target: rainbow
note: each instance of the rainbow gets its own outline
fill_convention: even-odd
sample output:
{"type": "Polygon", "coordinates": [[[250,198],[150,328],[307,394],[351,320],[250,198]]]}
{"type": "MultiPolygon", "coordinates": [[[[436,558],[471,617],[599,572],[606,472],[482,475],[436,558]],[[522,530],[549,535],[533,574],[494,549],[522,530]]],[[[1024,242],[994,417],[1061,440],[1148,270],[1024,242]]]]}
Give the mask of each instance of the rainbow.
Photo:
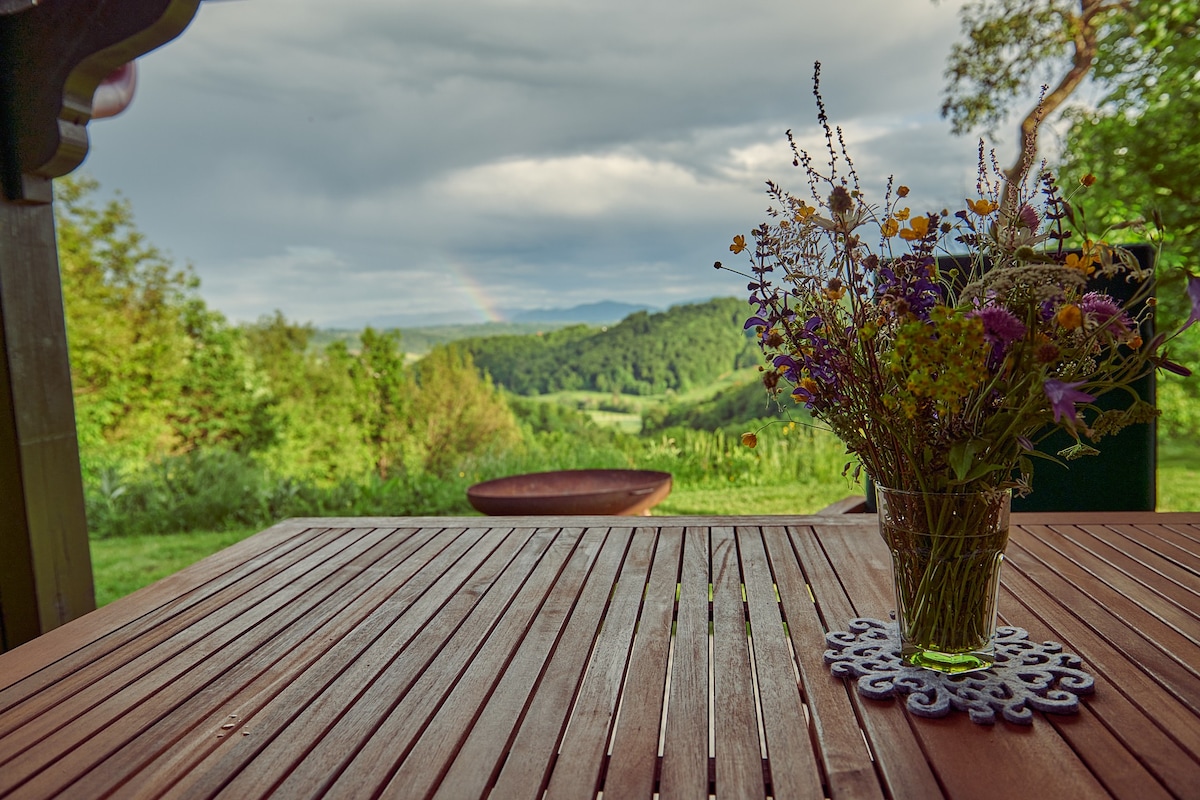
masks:
{"type": "Polygon", "coordinates": [[[502,322],[506,321],[504,317],[495,306],[495,302],[484,286],[471,275],[466,265],[458,260],[448,260],[445,265],[452,278],[453,287],[466,294],[472,306],[480,311],[487,322],[502,322]]]}

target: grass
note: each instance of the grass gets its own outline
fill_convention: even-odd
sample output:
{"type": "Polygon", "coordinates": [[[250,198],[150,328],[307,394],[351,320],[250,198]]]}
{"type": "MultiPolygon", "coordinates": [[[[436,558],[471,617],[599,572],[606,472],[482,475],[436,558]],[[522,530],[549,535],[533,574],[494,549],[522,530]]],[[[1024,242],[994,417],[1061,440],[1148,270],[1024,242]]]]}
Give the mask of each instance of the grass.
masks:
{"type": "Polygon", "coordinates": [[[92,540],[90,545],[97,605],[102,606],[182,569],[255,533],[257,529],[245,529],[216,532],[195,532],[170,535],[146,535],[92,540]]]}
{"type": "Polygon", "coordinates": [[[832,503],[857,493],[856,488],[840,479],[833,483],[743,487],[727,489],[673,489],[671,494],[653,509],[654,516],[683,515],[769,515],[814,513],[832,503]]]}

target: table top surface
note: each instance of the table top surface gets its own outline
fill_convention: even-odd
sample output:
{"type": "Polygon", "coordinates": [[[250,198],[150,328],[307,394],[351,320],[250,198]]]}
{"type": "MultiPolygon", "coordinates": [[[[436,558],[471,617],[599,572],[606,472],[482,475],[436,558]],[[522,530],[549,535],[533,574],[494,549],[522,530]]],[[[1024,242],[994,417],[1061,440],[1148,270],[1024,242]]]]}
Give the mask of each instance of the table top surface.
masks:
{"type": "Polygon", "coordinates": [[[699,798],[1071,797],[1196,798],[1200,788],[1200,513],[1014,514],[1000,597],[1000,622],[1028,629],[1031,640],[1061,642],[1095,678],[1095,690],[1072,716],[1035,712],[1032,724],[975,724],[961,711],[936,720],[913,716],[902,699],[868,700],[825,666],[826,634],[858,616],[885,618],[893,607],[889,558],[872,514],[772,517],[349,518],[286,521],[0,657],[0,797],[516,797],[699,798]]]}

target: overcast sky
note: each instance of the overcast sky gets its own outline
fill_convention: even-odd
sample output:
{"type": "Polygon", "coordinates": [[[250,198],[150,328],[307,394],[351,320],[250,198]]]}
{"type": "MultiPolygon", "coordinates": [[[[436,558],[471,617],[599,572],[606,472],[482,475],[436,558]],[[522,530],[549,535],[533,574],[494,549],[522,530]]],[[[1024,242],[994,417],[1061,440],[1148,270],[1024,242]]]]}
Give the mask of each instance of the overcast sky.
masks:
{"type": "Polygon", "coordinates": [[[611,300],[656,306],[743,293],[744,280],[712,269],[736,233],[746,233],[765,216],[764,180],[775,179],[801,191],[804,177],[791,166],[784,133],[789,127],[819,148],[811,90],[812,62],[822,61],[824,97],[833,123],[843,125],[865,187],[881,191],[889,173],[911,187],[914,212],[960,203],[974,189],[976,138],[952,136],[940,113],[946,56],[959,33],[958,0],[504,0],[230,0],[205,3],[183,35],[139,61],[139,85],[131,108],[114,118],[90,124],[91,150],[80,170],[131,200],[138,228],[179,264],[193,265],[207,303],[234,321],[252,321],[277,309],[294,322],[353,327],[371,322],[480,321],[503,318],[505,311],[611,300]]]}

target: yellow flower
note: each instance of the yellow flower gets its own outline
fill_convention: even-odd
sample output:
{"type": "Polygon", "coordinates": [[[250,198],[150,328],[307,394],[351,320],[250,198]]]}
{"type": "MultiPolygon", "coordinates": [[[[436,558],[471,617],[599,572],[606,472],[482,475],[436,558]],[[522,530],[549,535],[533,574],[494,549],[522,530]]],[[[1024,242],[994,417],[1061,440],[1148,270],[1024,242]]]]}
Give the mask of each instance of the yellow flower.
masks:
{"type": "Polygon", "coordinates": [[[757,444],[757,435],[751,432],[742,433],[741,440],[742,445],[754,449],[757,444]]]}
{"type": "Polygon", "coordinates": [[[896,235],[899,230],[899,222],[894,218],[889,218],[881,227],[881,233],[886,238],[890,238],[896,235]]]}
{"type": "Polygon", "coordinates": [[[990,200],[986,199],[972,200],[967,198],[966,202],[971,211],[980,216],[987,216],[994,212],[998,209],[998,205],[990,200]]]}
{"type": "Polygon", "coordinates": [[[901,238],[907,241],[912,241],[924,238],[928,232],[930,220],[928,216],[914,217],[910,223],[911,228],[901,230],[899,234],[901,238]]]}
{"type": "Polygon", "coordinates": [[[816,211],[816,207],[811,207],[801,201],[794,215],[794,219],[798,222],[803,222],[813,215],[816,211]]]}
{"type": "Polygon", "coordinates": [[[1077,305],[1071,304],[1065,304],[1058,312],[1056,316],[1059,325],[1068,330],[1073,330],[1082,327],[1083,323],[1083,317],[1081,309],[1077,305]]]}
{"type": "Polygon", "coordinates": [[[903,198],[907,196],[910,192],[909,187],[902,185],[897,188],[897,197],[903,198]]]}
{"type": "Polygon", "coordinates": [[[744,235],[736,235],[733,240],[733,242],[730,246],[730,251],[737,255],[746,249],[746,243],[744,235]]]}
{"type": "Polygon", "coordinates": [[[1069,268],[1078,270],[1089,276],[1095,271],[1093,264],[1095,259],[1094,255],[1085,251],[1082,255],[1070,253],[1066,256],[1065,266],[1069,268]]]}
{"type": "Polygon", "coordinates": [[[905,207],[904,209],[901,209],[894,212],[894,216],[897,220],[904,221],[908,219],[911,213],[909,208],[905,207]]]}

